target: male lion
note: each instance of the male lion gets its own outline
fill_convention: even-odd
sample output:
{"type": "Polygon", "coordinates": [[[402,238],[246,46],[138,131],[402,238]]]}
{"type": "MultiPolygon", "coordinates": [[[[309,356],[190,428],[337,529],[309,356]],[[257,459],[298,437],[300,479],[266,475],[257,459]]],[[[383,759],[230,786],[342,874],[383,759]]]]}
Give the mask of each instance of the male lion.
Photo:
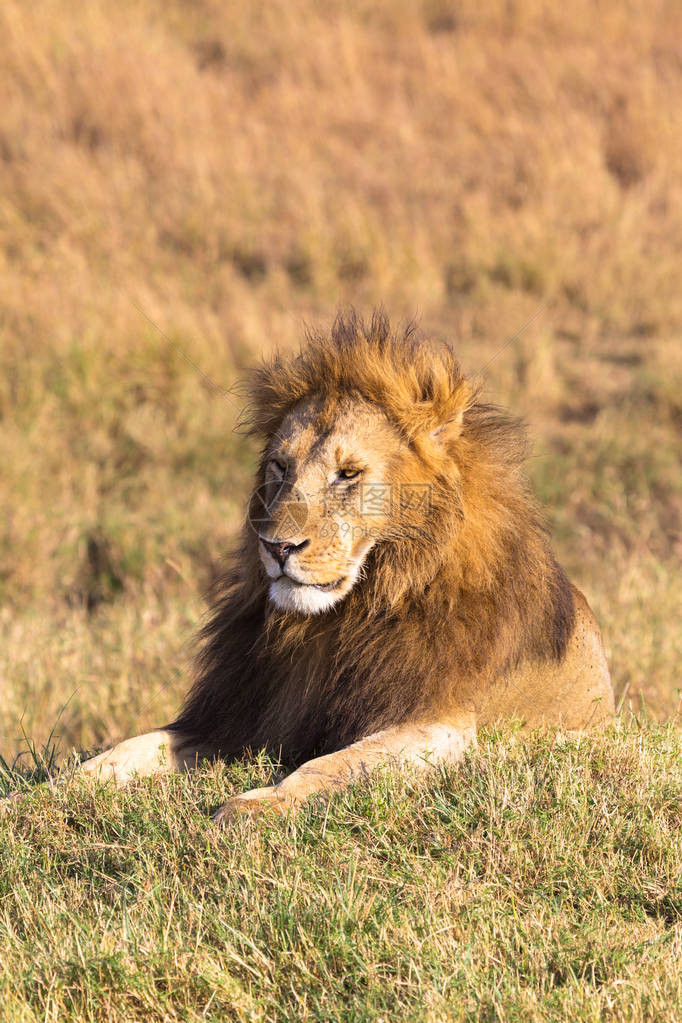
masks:
{"type": "Polygon", "coordinates": [[[264,447],[241,545],[204,633],[196,680],[177,721],[161,730],[131,739],[84,763],[84,770],[123,783],[132,777],[194,765],[200,757],[231,757],[263,747],[297,768],[279,783],[235,796],[218,811],[216,819],[269,806],[283,812],[312,795],[342,789],[382,763],[455,762],[474,741],[477,727],[508,715],[578,730],[606,720],[615,707],[599,629],[583,595],[570,584],[551,552],[542,515],[522,471],[526,444],[518,421],[480,399],[447,346],[435,351],[412,332],[392,333],[385,315],[375,315],[369,327],[353,314],[337,319],[330,336],[311,335],[298,355],[264,363],[251,377],[250,427],[264,447]]]}

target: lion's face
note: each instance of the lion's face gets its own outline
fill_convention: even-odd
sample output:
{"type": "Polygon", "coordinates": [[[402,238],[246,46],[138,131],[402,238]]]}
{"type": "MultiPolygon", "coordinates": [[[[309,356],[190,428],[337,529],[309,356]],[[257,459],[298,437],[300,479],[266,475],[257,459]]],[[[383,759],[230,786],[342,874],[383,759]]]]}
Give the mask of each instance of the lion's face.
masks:
{"type": "Polygon", "coordinates": [[[358,580],[367,554],[389,526],[391,506],[391,482],[402,444],[400,436],[383,411],[365,400],[348,397],[339,403],[331,415],[321,399],[306,399],[286,417],[266,453],[264,483],[258,493],[258,509],[250,517],[257,530],[259,554],[270,582],[269,597],[278,608],[308,615],[326,611],[343,598],[358,580]]]}

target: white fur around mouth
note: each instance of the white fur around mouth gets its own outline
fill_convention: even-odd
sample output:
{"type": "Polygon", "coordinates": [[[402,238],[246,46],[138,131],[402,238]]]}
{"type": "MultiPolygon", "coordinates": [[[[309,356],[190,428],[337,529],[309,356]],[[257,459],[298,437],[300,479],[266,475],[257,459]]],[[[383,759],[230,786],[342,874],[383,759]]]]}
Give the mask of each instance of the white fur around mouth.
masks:
{"type": "Polygon", "coordinates": [[[282,610],[295,611],[302,614],[318,614],[331,608],[345,593],[345,588],[341,585],[346,581],[345,577],[334,582],[323,584],[308,584],[299,582],[286,575],[281,575],[270,584],[269,593],[270,598],[275,605],[282,610]]]}
{"type": "Polygon", "coordinates": [[[309,583],[295,579],[287,573],[283,573],[283,576],[290,580],[295,586],[312,587],[324,592],[329,592],[339,588],[345,580],[345,576],[331,582],[325,583],[309,583]]]}

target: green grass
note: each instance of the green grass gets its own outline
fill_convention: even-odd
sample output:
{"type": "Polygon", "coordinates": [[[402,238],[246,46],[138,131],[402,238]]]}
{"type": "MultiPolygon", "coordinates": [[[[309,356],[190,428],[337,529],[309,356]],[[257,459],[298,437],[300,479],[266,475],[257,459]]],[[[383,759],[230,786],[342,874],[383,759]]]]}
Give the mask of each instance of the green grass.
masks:
{"type": "Polygon", "coordinates": [[[439,770],[424,781],[384,773],[326,806],[317,802],[290,819],[241,820],[222,833],[209,822],[207,813],[230,793],[261,782],[271,773],[265,760],[207,767],[195,775],[140,782],[121,794],[73,778],[57,790],[33,789],[0,821],[0,996],[6,1021],[23,1020],[463,1020],[682,1020],[682,741],[676,728],[630,722],[595,738],[563,738],[509,728],[482,736],[479,748],[458,768],[439,770]]]}

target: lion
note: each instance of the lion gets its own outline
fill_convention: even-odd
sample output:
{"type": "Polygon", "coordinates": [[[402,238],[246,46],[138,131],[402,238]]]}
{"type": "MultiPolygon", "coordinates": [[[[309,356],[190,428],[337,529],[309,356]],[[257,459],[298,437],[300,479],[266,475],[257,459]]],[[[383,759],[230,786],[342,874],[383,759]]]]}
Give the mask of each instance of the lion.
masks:
{"type": "Polygon", "coordinates": [[[327,796],[365,778],[378,765],[402,764],[420,767],[459,760],[476,741],[477,729],[512,715],[528,726],[547,724],[580,731],[607,721],[614,714],[614,699],[599,627],[583,595],[568,580],[551,551],[545,520],[524,473],[526,441],[520,422],[482,399],[480,389],[464,376],[450,347],[429,345],[412,327],[395,332],[384,313],[375,313],[369,325],[353,312],[337,318],[330,333],[309,332],[298,355],[271,357],[252,373],[246,422],[263,447],[252,497],[238,549],[220,586],[201,643],[193,685],[176,720],[157,731],[125,741],[81,765],[85,772],[123,785],[133,777],[193,767],[204,758],[235,758],[250,750],[266,749],[292,770],[281,781],[231,797],[215,814],[216,821],[269,808],[281,813],[300,806],[314,794],[327,796]]]}

